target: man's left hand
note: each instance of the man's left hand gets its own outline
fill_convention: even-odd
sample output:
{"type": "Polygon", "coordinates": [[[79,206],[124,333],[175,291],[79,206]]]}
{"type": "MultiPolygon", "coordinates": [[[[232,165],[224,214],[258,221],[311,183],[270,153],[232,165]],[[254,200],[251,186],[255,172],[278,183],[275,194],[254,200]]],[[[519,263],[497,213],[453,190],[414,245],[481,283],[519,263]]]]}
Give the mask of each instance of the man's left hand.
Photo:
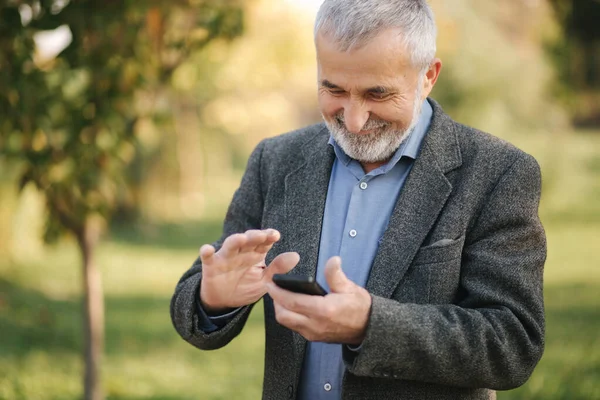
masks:
{"type": "Polygon", "coordinates": [[[368,292],[348,279],[341,269],[341,258],[333,257],[327,261],[325,269],[325,276],[331,292],[325,296],[316,296],[296,293],[280,288],[271,282],[267,285],[269,294],[273,300],[275,309],[276,319],[279,323],[297,332],[309,341],[360,345],[364,339],[369,316],[372,299],[368,292]]]}

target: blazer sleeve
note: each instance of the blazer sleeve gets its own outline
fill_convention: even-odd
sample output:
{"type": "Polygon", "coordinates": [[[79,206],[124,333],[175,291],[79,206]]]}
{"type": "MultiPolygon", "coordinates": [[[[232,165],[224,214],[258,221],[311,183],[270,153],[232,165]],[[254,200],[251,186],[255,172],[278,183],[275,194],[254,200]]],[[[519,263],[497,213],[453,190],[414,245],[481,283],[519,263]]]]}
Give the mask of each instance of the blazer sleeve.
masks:
{"type": "Polygon", "coordinates": [[[412,380],[461,387],[481,387],[499,390],[506,390],[520,386],[528,379],[543,352],[545,324],[542,287],[543,267],[546,256],[546,243],[544,231],[538,216],[538,208],[541,191],[541,177],[538,164],[530,155],[522,154],[503,174],[488,198],[472,229],[468,232],[461,263],[461,288],[465,294],[456,304],[438,305],[405,304],[389,299],[373,296],[372,308],[365,339],[358,354],[343,347],[343,357],[350,373],[360,376],[412,380]]]}
{"type": "MultiPolygon", "coordinates": [[[[226,345],[240,333],[244,326],[254,304],[243,307],[223,326],[210,332],[206,332],[201,328],[205,325],[195,303],[199,295],[202,273],[202,264],[200,258],[197,258],[189,270],[185,272],[176,286],[170,305],[170,313],[173,325],[181,337],[192,345],[204,350],[217,349],[226,345]]],[[[265,142],[263,141],[257,147],[250,156],[247,167],[239,187],[233,197],[225,218],[222,237],[213,244],[218,251],[224,240],[232,234],[245,232],[250,229],[260,229],[262,220],[263,200],[261,185],[261,163],[265,142]]]]}

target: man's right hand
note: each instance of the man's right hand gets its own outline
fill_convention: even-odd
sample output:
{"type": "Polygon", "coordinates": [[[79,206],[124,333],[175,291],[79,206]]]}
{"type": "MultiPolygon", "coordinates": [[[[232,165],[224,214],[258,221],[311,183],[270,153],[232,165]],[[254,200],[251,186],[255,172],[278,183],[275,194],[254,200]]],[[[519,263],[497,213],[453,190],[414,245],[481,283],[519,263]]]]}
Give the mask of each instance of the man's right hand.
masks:
{"type": "Polygon", "coordinates": [[[252,230],[239,234],[234,234],[226,238],[218,253],[212,245],[203,245],[200,249],[200,256],[202,263],[202,276],[200,290],[200,299],[205,311],[213,315],[219,314],[231,309],[251,304],[259,300],[266,292],[266,283],[271,282],[273,274],[286,273],[296,266],[299,261],[299,255],[294,252],[283,253],[276,257],[267,268],[265,261],[267,253],[280,238],[279,232],[272,229],[265,230],[252,230]]]}

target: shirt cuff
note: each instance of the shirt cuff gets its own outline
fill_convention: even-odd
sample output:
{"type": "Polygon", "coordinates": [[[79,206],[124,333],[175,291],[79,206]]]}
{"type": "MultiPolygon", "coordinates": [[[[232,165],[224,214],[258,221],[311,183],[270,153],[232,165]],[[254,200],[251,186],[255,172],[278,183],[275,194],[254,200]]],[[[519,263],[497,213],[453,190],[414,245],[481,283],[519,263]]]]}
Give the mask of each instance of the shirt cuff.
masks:
{"type": "Polygon", "coordinates": [[[361,350],[362,346],[362,342],[361,344],[357,346],[347,345],[346,346],[350,351],[358,353],[361,350]]]}
{"type": "Polygon", "coordinates": [[[198,295],[196,298],[196,306],[198,317],[198,321],[199,329],[208,334],[218,330],[225,326],[229,322],[233,319],[238,312],[243,308],[241,307],[233,310],[225,314],[214,316],[209,316],[203,308],[200,300],[198,295]]]}

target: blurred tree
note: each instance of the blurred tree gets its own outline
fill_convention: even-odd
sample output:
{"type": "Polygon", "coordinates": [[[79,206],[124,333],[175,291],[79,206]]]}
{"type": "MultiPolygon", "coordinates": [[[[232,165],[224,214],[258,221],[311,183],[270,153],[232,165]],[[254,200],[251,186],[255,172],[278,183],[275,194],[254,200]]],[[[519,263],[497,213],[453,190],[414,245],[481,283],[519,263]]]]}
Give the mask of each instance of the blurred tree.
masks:
{"type": "Polygon", "coordinates": [[[141,232],[153,235],[152,222],[162,223],[217,218],[224,213],[233,192],[237,187],[249,153],[263,138],[289,131],[321,119],[316,100],[316,67],[312,28],[315,10],[302,1],[249,0],[244,2],[244,34],[229,43],[217,40],[195,52],[177,68],[173,75],[172,105],[178,105],[174,111],[173,124],[168,125],[170,136],[151,135],[148,130],[147,144],[143,147],[147,155],[149,148],[159,148],[161,152],[144,160],[135,168],[143,173],[139,195],[142,217],[141,232]]]}
{"type": "Polygon", "coordinates": [[[548,87],[553,78],[552,68],[543,51],[543,44],[549,40],[556,27],[549,4],[546,0],[535,0],[508,2],[484,2],[477,0],[455,0],[451,2],[440,0],[430,0],[436,15],[439,29],[438,54],[444,63],[441,75],[432,94],[456,120],[499,135],[511,132],[525,133],[540,129],[544,131],[563,131],[567,124],[564,112],[552,96],[548,96],[548,87]]]}
{"type": "Polygon", "coordinates": [[[21,189],[32,183],[44,194],[48,214],[45,235],[47,241],[55,240],[66,232],[75,237],[82,256],[85,300],[84,315],[85,349],[85,398],[97,400],[103,397],[100,382],[100,364],[103,347],[103,330],[104,308],[100,273],[94,261],[94,251],[107,220],[126,191],[125,170],[135,157],[138,126],[142,120],[153,119],[157,110],[168,111],[161,94],[174,71],[186,60],[191,52],[218,38],[230,39],[240,34],[242,29],[242,10],[237,1],[191,0],[137,2],[122,0],[3,0],[0,5],[0,161],[12,161],[19,171],[21,189]],[[52,30],[67,32],[64,49],[55,56],[49,56],[43,47],[38,45],[40,32],[52,30]]]}
{"type": "Polygon", "coordinates": [[[561,26],[562,35],[558,41],[550,46],[550,51],[558,70],[560,79],[556,82],[558,86],[559,92],[569,105],[576,124],[600,126],[600,0],[549,0],[561,26]]]}

